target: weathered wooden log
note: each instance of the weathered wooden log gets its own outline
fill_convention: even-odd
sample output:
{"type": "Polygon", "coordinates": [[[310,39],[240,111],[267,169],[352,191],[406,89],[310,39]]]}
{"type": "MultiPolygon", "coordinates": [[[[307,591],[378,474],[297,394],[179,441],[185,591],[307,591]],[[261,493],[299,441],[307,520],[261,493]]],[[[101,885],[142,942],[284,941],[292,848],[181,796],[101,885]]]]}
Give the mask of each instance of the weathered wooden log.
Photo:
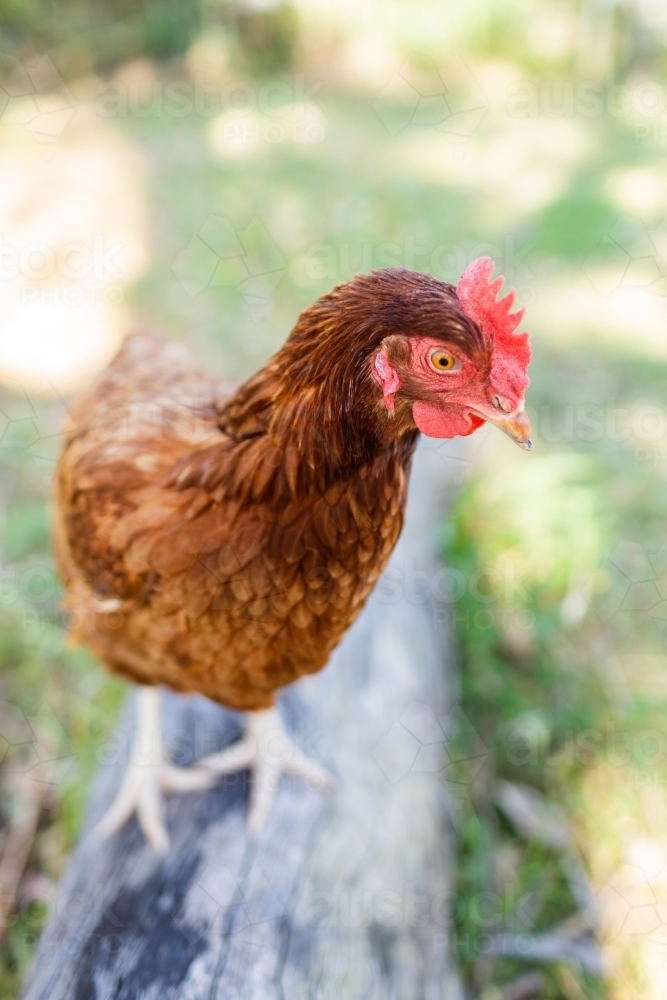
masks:
{"type": "MultiPolygon", "coordinates": [[[[441,609],[433,599],[436,528],[457,459],[452,447],[429,441],[417,450],[406,527],[387,572],[358,620],[321,674],[295,685],[280,699],[284,717],[300,743],[336,776],[336,789],[329,793],[313,790],[297,779],[284,778],[267,824],[257,840],[246,831],[247,775],[234,776],[211,791],[172,797],[166,807],[172,848],[166,858],[155,855],[132,819],[118,835],[101,842],[91,830],[119,784],[133,729],[132,702],[95,782],[84,832],[62,882],[52,918],[41,940],[23,1000],[291,1000],[454,999],[460,995],[450,955],[448,902],[452,860],[445,767],[452,653],[441,609]]],[[[177,763],[187,764],[237,737],[240,717],[202,699],[165,694],[165,735],[177,763]]]]}

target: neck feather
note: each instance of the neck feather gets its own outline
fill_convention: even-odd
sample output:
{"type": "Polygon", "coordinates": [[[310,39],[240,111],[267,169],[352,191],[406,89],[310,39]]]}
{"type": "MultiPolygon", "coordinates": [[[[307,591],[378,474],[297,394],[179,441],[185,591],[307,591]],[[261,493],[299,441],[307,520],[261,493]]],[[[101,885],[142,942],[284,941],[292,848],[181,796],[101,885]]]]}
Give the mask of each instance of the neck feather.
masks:
{"type": "Polygon", "coordinates": [[[341,312],[326,297],[302,314],[284,346],[265,367],[241,387],[223,410],[221,428],[237,440],[267,435],[284,452],[288,461],[299,464],[301,485],[307,492],[324,490],[334,481],[347,478],[361,468],[372,464],[383,455],[407,465],[419,435],[408,411],[387,414],[380,389],[371,373],[372,357],[385,332],[371,321],[341,312]]]}

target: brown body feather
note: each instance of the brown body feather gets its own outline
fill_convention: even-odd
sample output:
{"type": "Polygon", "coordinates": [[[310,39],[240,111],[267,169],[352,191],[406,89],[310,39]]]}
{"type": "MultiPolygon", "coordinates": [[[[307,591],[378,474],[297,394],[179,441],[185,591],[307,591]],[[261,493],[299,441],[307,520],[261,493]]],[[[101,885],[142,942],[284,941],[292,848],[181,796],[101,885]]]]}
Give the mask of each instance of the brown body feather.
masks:
{"type": "Polygon", "coordinates": [[[416,274],[386,271],[336,289],[303,314],[283,349],[256,375],[228,398],[217,383],[194,367],[185,349],[151,334],[132,335],[104,374],[73,409],[58,473],[56,493],[56,548],[74,629],[111,668],[146,684],[164,683],[177,690],[196,691],[235,709],[259,709],[272,705],[275,690],[324,666],[330,653],[359,612],[386,563],[401,530],[410,462],[417,433],[407,403],[388,416],[370,369],[370,353],[387,335],[413,330],[418,315],[432,334],[435,317],[444,337],[459,339],[468,352],[481,352],[478,330],[462,318],[450,286],[416,274]]]}

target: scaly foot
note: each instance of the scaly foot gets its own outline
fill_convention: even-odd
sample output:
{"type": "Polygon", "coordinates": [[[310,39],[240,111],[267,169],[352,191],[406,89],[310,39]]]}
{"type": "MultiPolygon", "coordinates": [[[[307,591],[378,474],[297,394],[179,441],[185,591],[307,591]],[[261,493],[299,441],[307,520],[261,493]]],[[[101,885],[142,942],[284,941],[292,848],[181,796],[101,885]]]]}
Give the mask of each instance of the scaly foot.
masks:
{"type": "Polygon", "coordinates": [[[247,731],[242,739],[224,750],[197,761],[197,769],[217,775],[228,774],[249,767],[253,774],[248,819],[248,829],[255,834],[259,832],[267,819],[282,773],[291,773],[303,778],[316,788],[329,790],[334,784],[333,779],[322,767],[308,759],[294,744],[284,728],[277,709],[272,709],[248,713],[247,731]]]}
{"type": "Polygon", "coordinates": [[[107,837],[119,830],[136,810],[140,829],[158,853],[165,853],[170,846],[163,815],[163,796],[168,793],[200,790],[212,787],[216,781],[215,773],[194,768],[181,768],[163,761],[159,706],[159,688],[142,687],[137,691],[137,726],[129,762],[115,799],[94,830],[103,837],[107,837]]]}

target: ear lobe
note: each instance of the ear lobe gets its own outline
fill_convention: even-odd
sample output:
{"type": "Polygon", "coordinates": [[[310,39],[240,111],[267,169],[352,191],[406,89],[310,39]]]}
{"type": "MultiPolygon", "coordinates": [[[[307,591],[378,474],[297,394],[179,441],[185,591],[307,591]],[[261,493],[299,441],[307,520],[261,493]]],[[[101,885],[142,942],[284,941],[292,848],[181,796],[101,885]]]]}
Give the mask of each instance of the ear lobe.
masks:
{"type": "Polygon", "coordinates": [[[400,389],[401,383],[398,372],[389,359],[386,350],[385,342],[384,341],[374,356],[372,372],[374,377],[382,388],[385,407],[388,412],[393,412],[394,408],[394,397],[396,392],[400,389]]]}

